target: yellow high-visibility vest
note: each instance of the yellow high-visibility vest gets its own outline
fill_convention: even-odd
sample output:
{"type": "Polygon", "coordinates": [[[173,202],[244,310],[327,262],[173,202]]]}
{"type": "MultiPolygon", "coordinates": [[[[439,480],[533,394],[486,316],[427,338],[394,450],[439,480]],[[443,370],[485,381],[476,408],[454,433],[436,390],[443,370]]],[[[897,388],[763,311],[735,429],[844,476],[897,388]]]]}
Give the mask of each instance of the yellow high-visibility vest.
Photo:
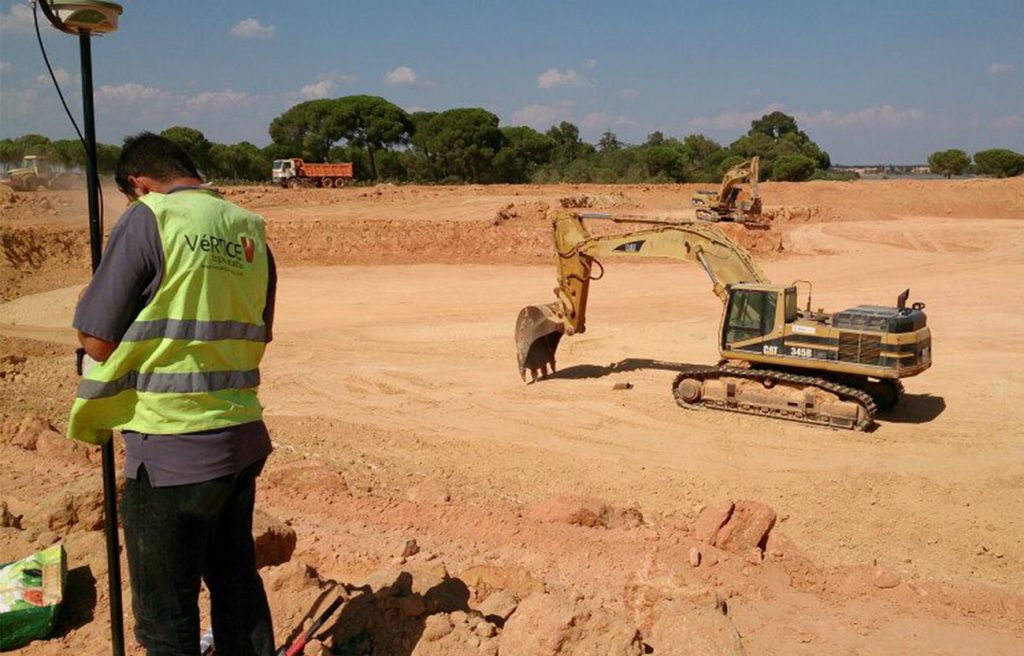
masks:
{"type": "Polygon", "coordinates": [[[68,437],[99,445],[109,440],[113,429],[153,434],[179,434],[228,427],[262,419],[262,408],[257,397],[259,367],[265,348],[266,327],[263,319],[268,281],[268,259],[263,219],[227,201],[214,192],[197,189],[165,194],[149,192],[138,201],[153,209],[164,253],[164,270],[160,286],[151,302],[140,312],[108,359],[89,370],[81,380],[69,418],[68,437]]]}

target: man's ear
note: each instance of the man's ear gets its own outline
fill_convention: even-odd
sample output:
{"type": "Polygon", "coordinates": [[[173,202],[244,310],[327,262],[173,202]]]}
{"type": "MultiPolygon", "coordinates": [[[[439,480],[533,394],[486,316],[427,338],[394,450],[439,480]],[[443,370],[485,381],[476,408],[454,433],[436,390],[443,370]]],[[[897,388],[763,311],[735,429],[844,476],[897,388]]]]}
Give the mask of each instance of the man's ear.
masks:
{"type": "Polygon", "coordinates": [[[136,176],[128,176],[127,180],[136,191],[138,198],[150,192],[155,190],[154,185],[155,181],[150,177],[142,175],[136,176]]]}

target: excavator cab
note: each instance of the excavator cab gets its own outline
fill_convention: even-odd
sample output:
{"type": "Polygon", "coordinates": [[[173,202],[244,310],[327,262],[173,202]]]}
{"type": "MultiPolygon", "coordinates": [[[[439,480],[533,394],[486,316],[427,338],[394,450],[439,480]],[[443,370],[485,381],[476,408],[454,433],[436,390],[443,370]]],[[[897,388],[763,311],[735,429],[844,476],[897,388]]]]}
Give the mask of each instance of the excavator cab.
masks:
{"type": "MultiPolygon", "coordinates": [[[[780,304],[780,297],[784,297],[787,290],[773,286],[759,285],[738,285],[730,288],[728,302],[726,308],[722,344],[722,348],[744,348],[750,346],[758,346],[776,334],[781,335],[781,331],[777,329],[777,310],[780,304]]],[[[792,291],[795,299],[795,288],[790,288],[792,291]]]]}

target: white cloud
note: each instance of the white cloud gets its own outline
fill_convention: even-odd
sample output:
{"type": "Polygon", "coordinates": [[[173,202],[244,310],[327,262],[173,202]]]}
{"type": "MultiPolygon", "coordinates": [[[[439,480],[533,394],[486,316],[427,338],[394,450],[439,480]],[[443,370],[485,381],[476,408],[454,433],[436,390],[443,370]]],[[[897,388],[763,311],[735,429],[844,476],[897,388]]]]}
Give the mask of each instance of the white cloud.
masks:
{"type": "Polygon", "coordinates": [[[230,35],[240,38],[258,38],[269,39],[273,37],[275,29],[274,25],[266,26],[262,25],[258,19],[248,18],[241,21],[230,30],[230,35]]]}
{"type": "Polygon", "coordinates": [[[551,68],[538,76],[538,88],[574,87],[591,86],[591,83],[571,68],[563,72],[556,68],[551,68]]]}
{"type": "Polygon", "coordinates": [[[553,105],[534,104],[526,106],[514,112],[511,117],[511,125],[523,125],[536,128],[546,128],[559,121],[571,119],[572,107],[572,102],[563,102],[553,105]]]}
{"type": "Polygon", "coordinates": [[[288,102],[299,102],[332,97],[342,84],[347,84],[358,82],[358,78],[354,75],[337,73],[326,73],[320,75],[317,82],[304,85],[297,91],[290,92],[284,95],[288,102]]]}
{"type": "Polygon", "coordinates": [[[1011,73],[1015,71],[1015,65],[1002,63],[994,63],[989,66],[988,71],[990,75],[996,76],[1011,73]]]}
{"type": "Polygon", "coordinates": [[[230,110],[250,104],[251,98],[247,93],[227,89],[222,91],[204,92],[185,100],[185,105],[189,110],[218,111],[230,110]]]}
{"type": "Polygon", "coordinates": [[[598,63],[598,59],[590,58],[592,59],[588,59],[585,63],[586,68],[591,70],[595,69],[598,63]]]}
{"type": "Polygon", "coordinates": [[[624,99],[630,100],[638,98],[640,96],[640,92],[636,89],[630,88],[625,88],[620,92],[620,96],[624,99]]]}
{"type": "MultiPolygon", "coordinates": [[[[71,82],[71,75],[63,67],[58,67],[53,70],[54,77],[59,85],[64,86],[71,82]]],[[[42,84],[51,85],[51,79],[48,72],[40,74],[36,77],[36,82],[42,84]]]]}
{"type": "Polygon", "coordinates": [[[135,83],[126,83],[119,85],[103,85],[97,91],[96,95],[98,100],[126,104],[130,104],[153,100],[168,100],[172,94],[164,90],[135,83]]]}
{"type": "Polygon", "coordinates": [[[18,115],[28,115],[34,112],[36,99],[38,94],[35,89],[30,89],[23,91],[5,91],[0,97],[2,111],[18,115]]]}
{"type": "Polygon", "coordinates": [[[414,70],[406,66],[401,66],[384,74],[383,81],[387,84],[401,86],[430,87],[435,86],[433,82],[425,80],[420,80],[414,70]]]}
{"type": "Polygon", "coordinates": [[[316,83],[303,86],[295,95],[297,99],[306,100],[321,99],[326,98],[332,95],[337,86],[335,82],[331,80],[322,80],[316,83]]]}
{"type": "Polygon", "coordinates": [[[0,14],[0,32],[19,34],[25,34],[34,33],[34,27],[32,11],[28,4],[12,5],[8,14],[0,14]]]}
{"type": "Polygon", "coordinates": [[[799,125],[810,127],[850,128],[859,127],[890,128],[904,127],[908,124],[918,122],[925,117],[924,112],[916,107],[897,109],[888,104],[884,105],[869,107],[854,111],[840,114],[830,110],[825,110],[813,115],[802,112],[793,114],[799,125]]]}
{"type": "Polygon", "coordinates": [[[637,125],[636,121],[628,117],[624,116],[610,115],[604,112],[593,112],[584,116],[580,124],[585,128],[593,130],[602,129],[607,129],[611,127],[632,127],[637,125]]]}
{"type": "Polygon", "coordinates": [[[996,128],[1004,130],[1024,130],[1024,114],[1020,114],[1018,115],[1009,115],[1001,116],[995,119],[994,124],[996,128]]]}

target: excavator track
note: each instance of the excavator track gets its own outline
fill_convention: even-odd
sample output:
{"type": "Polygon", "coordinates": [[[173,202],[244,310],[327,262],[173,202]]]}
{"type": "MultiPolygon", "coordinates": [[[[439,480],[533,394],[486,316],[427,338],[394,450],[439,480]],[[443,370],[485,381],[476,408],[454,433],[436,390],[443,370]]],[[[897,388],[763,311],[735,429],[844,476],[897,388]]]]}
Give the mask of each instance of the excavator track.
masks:
{"type": "Polygon", "coordinates": [[[812,424],[863,431],[870,429],[878,409],[872,397],[867,392],[821,378],[776,370],[756,368],[741,368],[722,365],[693,367],[683,370],[676,378],[672,387],[674,397],[680,406],[687,409],[709,408],[719,410],[773,417],[812,424]]]}

